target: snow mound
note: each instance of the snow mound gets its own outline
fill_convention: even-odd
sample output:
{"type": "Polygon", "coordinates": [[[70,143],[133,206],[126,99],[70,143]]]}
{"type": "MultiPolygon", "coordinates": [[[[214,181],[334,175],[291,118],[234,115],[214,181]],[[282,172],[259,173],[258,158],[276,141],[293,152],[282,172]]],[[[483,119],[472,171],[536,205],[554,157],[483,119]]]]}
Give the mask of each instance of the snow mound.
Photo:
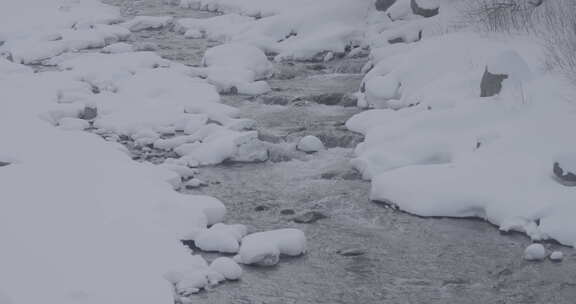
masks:
{"type": "Polygon", "coordinates": [[[525,249],[524,255],[524,259],[530,261],[540,261],[546,258],[546,251],[545,247],[541,244],[535,243],[537,244],[532,244],[525,249]]]}
{"type": "Polygon", "coordinates": [[[304,254],[306,250],[306,238],[303,232],[297,229],[280,229],[276,230],[256,233],[248,235],[242,239],[239,253],[234,259],[238,262],[244,264],[254,264],[266,266],[272,266],[279,262],[280,255],[297,256],[304,254]]]}
{"type": "Polygon", "coordinates": [[[304,137],[298,142],[297,147],[298,150],[309,153],[321,151],[325,149],[323,142],[317,137],[315,136],[309,135],[304,137]]]}
{"type": "Polygon", "coordinates": [[[219,223],[197,234],[194,238],[194,242],[197,247],[204,251],[212,251],[226,253],[237,253],[240,247],[239,241],[247,234],[247,228],[243,225],[228,225],[219,223]]]}
{"type": "Polygon", "coordinates": [[[218,87],[220,92],[231,92],[233,89],[242,94],[256,95],[268,92],[270,88],[266,82],[260,80],[269,78],[273,73],[273,66],[268,60],[265,54],[258,48],[245,44],[232,43],[220,45],[207,50],[202,61],[206,69],[199,69],[195,71],[205,78],[211,83],[218,87]]]}
{"type": "Polygon", "coordinates": [[[225,257],[221,257],[214,260],[210,265],[210,269],[224,276],[228,280],[239,280],[242,274],[242,268],[232,259],[225,257]]]}
{"type": "MultiPolygon", "coordinates": [[[[359,105],[375,108],[352,117],[346,124],[349,129],[365,135],[365,141],[356,147],[352,165],[362,173],[363,178],[372,180],[371,199],[395,205],[404,211],[423,216],[477,217],[491,222],[504,231],[517,231],[525,233],[534,240],[553,239],[570,246],[576,245],[575,224],[568,219],[576,214],[576,207],[571,202],[576,189],[558,181],[561,155],[572,155],[576,147],[564,135],[566,131],[575,128],[575,108],[564,100],[573,100],[574,93],[558,76],[539,69],[540,46],[533,42],[519,39],[483,36],[465,30],[461,32],[424,32],[424,40],[400,46],[382,44],[375,38],[376,48],[372,49],[371,62],[360,89],[359,105]],[[500,95],[487,98],[478,98],[478,89],[483,73],[487,67],[495,72],[509,74],[511,79],[522,85],[507,86],[500,95]],[[536,126],[533,121],[545,122],[536,126]]],[[[407,30],[410,24],[421,24],[423,18],[413,18],[408,11],[402,20],[390,21],[371,19],[369,36],[377,38],[397,29],[407,30]]],[[[425,22],[450,23],[449,10],[443,6],[438,16],[427,18],[425,22]]],[[[410,1],[399,1],[387,11],[393,16],[408,5],[410,1]]]]}

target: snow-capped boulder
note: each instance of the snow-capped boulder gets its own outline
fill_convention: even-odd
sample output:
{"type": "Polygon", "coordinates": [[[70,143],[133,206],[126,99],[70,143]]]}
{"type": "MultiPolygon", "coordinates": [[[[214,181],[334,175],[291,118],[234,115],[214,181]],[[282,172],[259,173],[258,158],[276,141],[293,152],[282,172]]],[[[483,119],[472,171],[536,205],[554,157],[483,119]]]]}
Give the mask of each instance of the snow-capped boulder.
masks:
{"type": "Polygon", "coordinates": [[[227,253],[237,253],[240,247],[239,243],[242,238],[247,234],[247,230],[246,226],[238,224],[234,225],[229,225],[218,223],[196,235],[194,239],[195,245],[202,250],[207,251],[211,251],[227,253]]]}
{"type": "Polygon", "coordinates": [[[227,43],[211,48],[207,50],[202,61],[204,66],[209,67],[217,67],[242,70],[247,70],[254,73],[254,80],[259,80],[269,78],[273,72],[273,67],[262,50],[249,44],[237,43],[227,43]]]}
{"type": "Polygon", "coordinates": [[[325,147],[323,143],[318,137],[310,135],[303,137],[299,142],[297,146],[297,149],[304,152],[309,153],[317,152],[325,149],[325,147]]]}
{"type": "Polygon", "coordinates": [[[576,154],[568,154],[559,156],[553,166],[553,172],[556,178],[565,185],[576,186],[576,154]]]}
{"type": "Polygon", "coordinates": [[[556,251],[552,252],[549,258],[553,261],[558,262],[562,261],[564,258],[564,256],[563,252],[559,251],[556,251]]]}
{"type": "Polygon", "coordinates": [[[390,7],[397,1],[395,0],[376,0],[375,5],[376,10],[381,11],[386,11],[390,7]]]}
{"type": "Polygon", "coordinates": [[[524,255],[524,259],[530,261],[537,261],[542,260],[547,257],[546,256],[546,251],[545,247],[541,244],[537,243],[533,244],[532,244],[525,249],[524,255]]]}
{"type": "Polygon", "coordinates": [[[216,272],[221,274],[223,276],[228,280],[239,280],[242,274],[242,269],[233,259],[225,257],[221,257],[214,260],[210,265],[210,269],[216,272]]]}
{"type": "Polygon", "coordinates": [[[297,229],[281,229],[251,234],[243,238],[239,253],[233,258],[238,262],[244,264],[255,264],[265,266],[272,266],[278,263],[280,255],[297,256],[304,254],[306,250],[306,238],[303,232],[297,229]]]}
{"type": "Polygon", "coordinates": [[[428,17],[432,17],[438,15],[440,7],[440,6],[437,0],[411,0],[410,4],[413,14],[421,16],[428,18],[428,17]]]}
{"type": "Polygon", "coordinates": [[[513,85],[518,87],[532,79],[532,73],[530,68],[523,58],[515,51],[511,50],[506,50],[491,58],[486,66],[480,85],[481,89],[480,97],[488,97],[500,94],[503,88],[504,81],[509,82],[513,85]]]}

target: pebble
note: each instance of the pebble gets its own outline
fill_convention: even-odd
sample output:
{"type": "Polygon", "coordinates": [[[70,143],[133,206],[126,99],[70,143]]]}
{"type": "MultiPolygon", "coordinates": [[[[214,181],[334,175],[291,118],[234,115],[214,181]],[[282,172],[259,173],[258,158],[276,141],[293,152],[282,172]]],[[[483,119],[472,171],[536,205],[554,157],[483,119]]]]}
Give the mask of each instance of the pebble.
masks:
{"type": "Polygon", "coordinates": [[[280,214],[285,215],[294,215],[295,213],[296,212],[292,209],[284,209],[280,211],[280,214]]]}
{"type": "Polygon", "coordinates": [[[258,212],[265,211],[270,209],[270,207],[265,205],[260,205],[254,208],[254,210],[258,212]]]}
{"type": "Polygon", "coordinates": [[[337,253],[343,256],[347,256],[348,257],[364,255],[366,252],[365,250],[358,248],[344,248],[346,249],[341,249],[337,251],[337,253]]]}
{"type": "Polygon", "coordinates": [[[316,211],[309,211],[295,217],[293,220],[294,222],[299,223],[309,224],[317,222],[318,220],[327,218],[328,217],[324,214],[320,212],[316,211]]]}

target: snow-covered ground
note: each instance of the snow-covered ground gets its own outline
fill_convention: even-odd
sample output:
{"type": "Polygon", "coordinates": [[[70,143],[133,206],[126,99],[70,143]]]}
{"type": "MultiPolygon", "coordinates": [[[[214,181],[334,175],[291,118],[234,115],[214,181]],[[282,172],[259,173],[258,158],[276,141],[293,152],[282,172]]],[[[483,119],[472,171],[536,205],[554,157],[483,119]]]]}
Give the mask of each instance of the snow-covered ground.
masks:
{"type": "Polygon", "coordinates": [[[366,179],[372,180],[372,199],[391,203],[408,212],[424,216],[480,217],[496,225],[502,230],[526,232],[533,240],[553,239],[570,246],[576,245],[575,206],[576,189],[557,182],[552,169],[560,156],[576,154],[576,145],[570,139],[570,131],[576,127],[576,109],[572,100],[574,93],[558,75],[543,70],[540,46],[533,37],[515,37],[478,34],[465,28],[458,31],[443,31],[456,17],[453,9],[458,7],[454,1],[441,1],[440,15],[430,18],[416,18],[409,10],[400,15],[397,8],[411,1],[400,0],[388,10],[397,21],[382,22],[381,13],[373,16],[371,35],[373,68],[365,75],[359,105],[373,108],[350,119],[346,124],[351,130],[365,134],[367,139],[356,148],[356,157],[352,162],[366,179]],[[480,97],[482,77],[485,71],[506,76],[501,93],[492,97],[480,97]],[[422,41],[406,44],[390,44],[391,35],[413,36],[419,30],[422,41]]]}
{"type": "MultiPolygon", "coordinates": [[[[277,0],[165,0],[170,5],[222,13],[206,19],[165,16],[141,16],[123,21],[118,9],[95,0],[1,0],[0,9],[0,239],[4,243],[0,263],[0,304],[53,303],[173,303],[174,292],[184,298],[226,280],[238,280],[242,274],[241,264],[275,265],[281,255],[298,256],[307,252],[307,238],[301,230],[285,229],[249,234],[246,225],[223,223],[227,210],[219,199],[202,195],[184,195],[174,190],[201,186],[197,168],[227,162],[265,162],[274,152],[260,138],[253,120],[240,117],[238,109],[223,103],[220,93],[258,96],[272,91],[271,77],[284,72],[274,68],[285,61],[327,62],[342,57],[353,57],[370,49],[370,60],[358,96],[358,106],[368,109],[350,119],[345,126],[367,137],[356,149],[352,165],[372,182],[371,199],[394,204],[404,211],[424,216],[480,217],[507,231],[522,231],[535,240],[553,239],[567,245],[576,245],[573,201],[576,145],[568,139],[576,124],[572,90],[556,75],[542,70],[538,44],[530,39],[480,35],[470,30],[450,27],[458,9],[457,0],[419,1],[419,14],[439,14],[429,18],[415,15],[412,1],[399,0],[385,12],[375,12],[370,0],[281,1],[277,0]],[[201,66],[191,67],[158,56],[155,45],[138,46],[127,43],[130,36],[150,30],[172,30],[184,39],[210,39],[222,44],[206,50],[201,66]],[[125,143],[142,151],[160,150],[173,154],[160,165],[133,161],[125,143]],[[505,76],[499,95],[480,98],[482,77],[486,72],[505,76]],[[238,254],[233,258],[219,258],[210,263],[181,244],[181,240],[193,241],[200,250],[238,254]],[[39,64],[49,71],[33,72],[39,64]]],[[[327,155],[337,154],[316,137],[310,136],[285,148],[327,155]]],[[[538,244],[526,250],[526,259],[543,259],[548,252],[538,244]]],[[[549,258],[562,260],[558,252],[549,258]]]]}

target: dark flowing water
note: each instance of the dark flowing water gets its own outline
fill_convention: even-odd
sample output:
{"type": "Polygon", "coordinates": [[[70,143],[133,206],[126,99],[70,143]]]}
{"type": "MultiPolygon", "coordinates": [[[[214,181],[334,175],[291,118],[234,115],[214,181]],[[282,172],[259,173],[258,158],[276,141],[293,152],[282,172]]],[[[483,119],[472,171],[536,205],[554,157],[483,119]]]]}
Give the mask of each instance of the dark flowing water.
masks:
{"type": "MultiPolygon", "coordinates": [[[[298,63],[278,65],[280,76],[269,81],[274,91],[262,97],[224,96],[224,102],[239,108],[243,117],[256,120],[262,138],[278,150],[271,155],[278,161],[254,164],[233,164],[202,168],[200,178],[208,182],[209,186],[188,192],[207,194],[219,198],[227,205],[229,212],[227,223],[244,223],[253,231],[292,227],[304,230],[309,240],[309,251],[304,257],[283,259],[277,267],[244,267],[245,274],[239,282],[227,283],[192,297],[193,303],[235,304],[310,303],[455,303],[576,303],[576,257],[571,249],[547,243],[550,249],[561,249],[568,255],[563,263],[527,262],[522,259],[523,250],[531,241],[519,234],[500,234],[496,228],[482,221],[462,219],[426,219],[409,215],[371,202],[368,197],[369,183],[361,180],[348,163],[355,145],[363,138],[347,131],[343,125],[350,116],[358,112],[356,108],[329,104],[357,90],[362,75],[335,73],[357,71],[365,59],[340,59],[327,64],[298,63]],[[310,134],[319,136],[332,149],[308,156],[285,148],[302,136],[310,134]],[[311,224],[299,224],[292,221],[295,215],[310,211],[319,211],[327,217],[311,224]],[[341,255],[338,251],[354,249],[350,256],[341,255]]],[[[135,33],[132,38],[133,43],[154,43],[163,57],[190,65],[198,65],[205,49],[218,43],[201,39],[189,40],[169,29],[135,33]]],[[[188,17],[208,17],[210,13],[181,9],[158,0],[110,0],[106,2],[123,7],[126,18],[138,15],[188,17]]],[[[213,254],[204,254],[207,259],[215,258],[213,254]]]]}

